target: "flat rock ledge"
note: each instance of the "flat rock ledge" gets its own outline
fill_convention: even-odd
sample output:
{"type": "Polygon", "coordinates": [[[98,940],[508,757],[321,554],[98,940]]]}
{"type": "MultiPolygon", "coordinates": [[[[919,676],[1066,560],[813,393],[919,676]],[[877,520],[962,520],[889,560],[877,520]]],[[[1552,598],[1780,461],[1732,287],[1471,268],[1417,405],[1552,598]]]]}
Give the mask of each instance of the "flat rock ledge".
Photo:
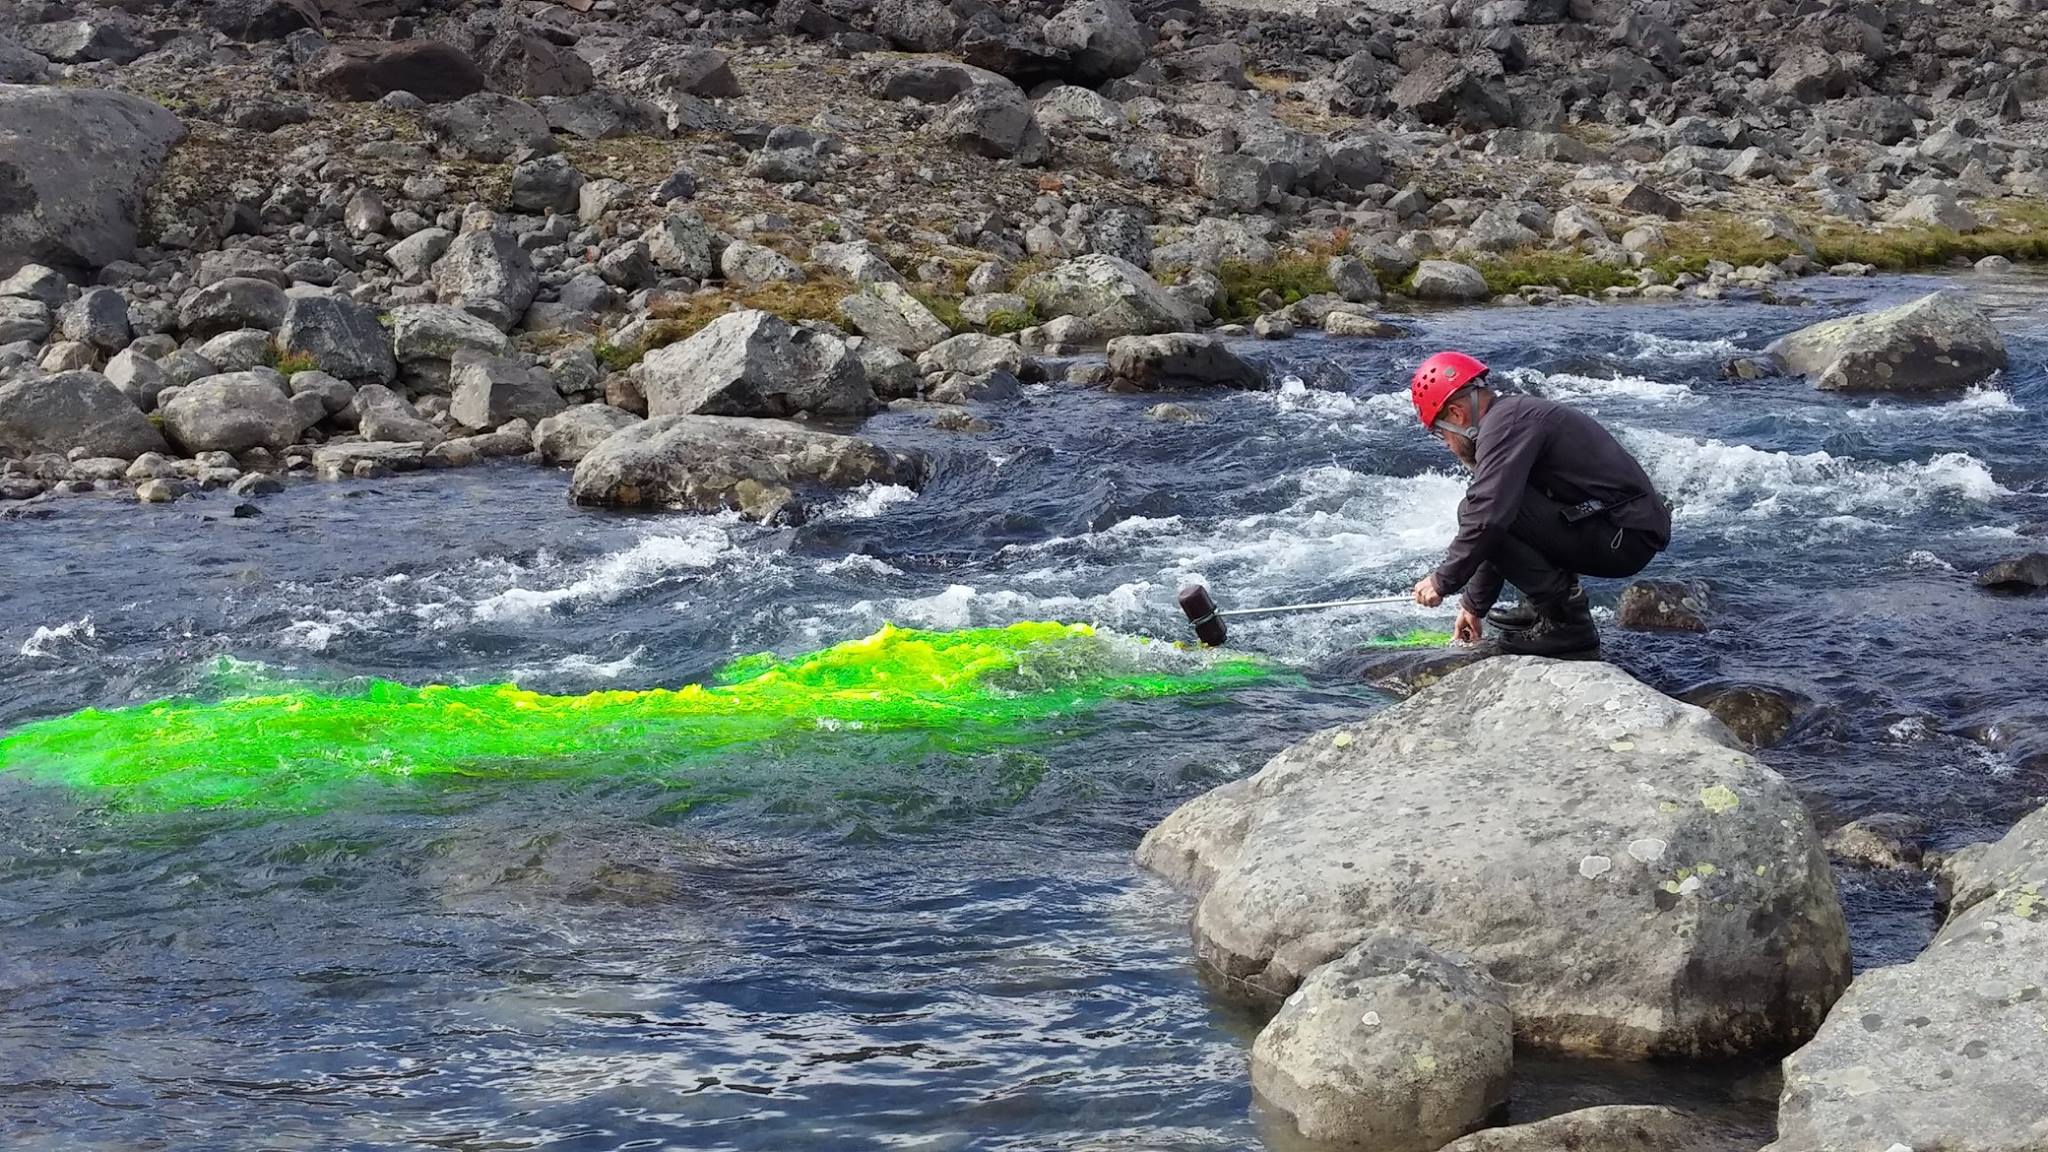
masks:
{"type": "Polygon", "coordinates": [[[1361,723],[1320,731],[1279,754],[1259,772],[1188,802],[1143,839],[1140,862],[1199,897],[1192,930],[1199,958],[1231,994],[1276,1000],[1376,929],[1399,930],[1440,950],[1468,957],[1505,989],[1517,1041],[1539,1050],[1624,1057],[1708,1055],[1789,1049],[1810,1036],[1849,981],[1849,952],[1843,916],[1820,840],[1794,792],[1705,711],[1668,698],[1609,665],[1507,657],[1464,668],[1361,723]]]}
{"type": "Polygon", "coordinates": [[[2022,819],[2000,842],[1963,849],[1942,862],[1940,879],[1950,901],[1947,922],[1923,952],[1910,963],[1867,971],[1856,979],[1812,1040],[1785,1060],[1777,1141],[1766,1152],[1826,1152],[1901,1147],[1946,1152],[2017,1152],[2048,1147],[2048,1094],[2043,1091],[2044,1068],[2048,1068],[2048,808],[2022,819]]]}

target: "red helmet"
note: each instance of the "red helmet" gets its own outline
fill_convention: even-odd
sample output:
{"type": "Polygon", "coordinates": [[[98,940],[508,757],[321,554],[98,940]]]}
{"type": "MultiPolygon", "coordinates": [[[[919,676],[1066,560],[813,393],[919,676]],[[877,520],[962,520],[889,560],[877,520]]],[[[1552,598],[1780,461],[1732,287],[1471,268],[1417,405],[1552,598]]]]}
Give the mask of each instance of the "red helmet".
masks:
{"type": "Polygon", "coordinates": [[[1411,383],[1412,399],[1421,422],[1427,428],[1434,425],[1444,406],[1459,390],[1485,377],[1489,370],[1485,364],[1471,356],[1456,351],[1443,351],[1429,357],[1417,368],[1411,383]]]}

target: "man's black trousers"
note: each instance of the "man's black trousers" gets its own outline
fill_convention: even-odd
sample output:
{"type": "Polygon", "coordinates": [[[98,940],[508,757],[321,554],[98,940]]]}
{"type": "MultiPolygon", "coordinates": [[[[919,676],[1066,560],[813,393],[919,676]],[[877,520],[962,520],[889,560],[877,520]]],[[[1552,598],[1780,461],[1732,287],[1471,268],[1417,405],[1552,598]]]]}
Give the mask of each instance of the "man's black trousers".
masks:
{"type": "Polygon", "coordinates": [[[1525,490],[1517,517],[1489,560],[1504,579],[1535,604],[1553,601],[1569,592],[1576,575],[1610,578],[1631,577],[1646,567],[1658,551],[1641,531],[1616,527],[1606,515],[1596,514],[1573,524],[1563,519],[1563,506],[1540,491],[1525,490]]]}

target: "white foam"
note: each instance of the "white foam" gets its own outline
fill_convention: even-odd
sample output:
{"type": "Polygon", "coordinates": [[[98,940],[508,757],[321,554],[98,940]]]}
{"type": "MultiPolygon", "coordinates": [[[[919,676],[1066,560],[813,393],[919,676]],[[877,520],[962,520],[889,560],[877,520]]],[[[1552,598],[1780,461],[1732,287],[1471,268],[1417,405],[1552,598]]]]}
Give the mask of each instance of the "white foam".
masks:
{"type": "Polygon", "coordinates": [[[820,574],[830,575],[904,576],[903,570],[877,558],[861,553],[855,553],[833,560],[822,562],[817,569],[820,574]]]}
{"type": "Polygon", "coordinates": [[[322,621],[303,620],[293,622],[281,631],[278,638],[280,643],[312,652],[324,652],[345,627],[340,621],[332,620],[322,621]]]}
{"type": "Polygon", "coordinates": [[[1908,568],[1949,572],[1954,572],[1956,567],[1928,550],[1915,549],[1907,554],[1904,560],[1908,568]]]}
{"type": "Polygon", "coordinates": [[[23,657],[57,659],[59,655],[49,650],[52,646],[71,640],[92,640],[97,638],[96,627],[91,616],[87,615],[81,619],[52,626],[38,626],[33,634],[22,644],[18,654],[23,657]]]}
{"type": "Polygon", "coordinates": [[[1635,331],[1626,334],[1624,338],[1629,349],[1629,357],[1634,360],[1722,360],[1742,354],[1744,350],[1729,339],[1700,340],[1663,336],[1647,332],[1635,331]]]}
{"type": "Polygon", "coordinates": [[[1958,500],[1982,503],[2010,494],[1978,459],[1961,452],[1941,453],[1924,462],[1882,463],[1839,457],[1820,451],[1797,455],[1637,428],[1619,433],[1683,520],[1728,516],[1762,517],[1788,512],[1845,515],[1894,514],[1922,509],[1941,501],[1958,500]]]}
{"type": "Polygon", "coordinates": [[[561,658],[550,665],[521,667],[510,671],[507,677],[514,683],[522,683],[534,679],[557,675],[614,680],[637,667],[646,650],[643,645],[611,661],[603,661],[596,657],[584,654],[574,654],[561,658]]]}
{"type": "MultiPolygon", "coordinates": [[[[1874,424],[1981,421],[2025,414],[2026,410],[2005,391],[1985,384],[1970,387],[1959,399],[1939,404],[1907,406],[1877,402],[1846,410],[1846,418],[1861,424],[1874,424]]],[[[1836,408],[1813,408],[1802,411],[1802,416],[1814,423],[1831,423],[1843,417],[1844,413],[1836,408]]]]}
{"type": "Polygon", "coordinates": [[[680,573],[707,570],[736,553],[726,528],[719,521],[692,523],[682,533],[647,536],[625,550],[600,557],[572,569],[572,579],[560,586],[544,588],[511,587],[476,602],[470,612],[476,621],[509,622],[531,619],[560,606],[609,603],[680,573]]]}
{"type": "Polygon", "coordinates": [[[870,519],[880,515],[890,507],[916,499],[917,493],[907,486],[870,482],[859,486],[820,511],[819,518],[833,520],[856,519],[870,519]]]}
{"type": "Polygon", "coordinates": [[[1662,382],[1640,376],[1626,375],[1607,378],[1567,373],[1544,374],[1528,369],[1514,369],[1507,374],[1511,380],[1537,394],[1560,400],[1585,399],[1591,400],[1614,399],[1697,405],[1705,399],[1685,384],[1662,382]]]}

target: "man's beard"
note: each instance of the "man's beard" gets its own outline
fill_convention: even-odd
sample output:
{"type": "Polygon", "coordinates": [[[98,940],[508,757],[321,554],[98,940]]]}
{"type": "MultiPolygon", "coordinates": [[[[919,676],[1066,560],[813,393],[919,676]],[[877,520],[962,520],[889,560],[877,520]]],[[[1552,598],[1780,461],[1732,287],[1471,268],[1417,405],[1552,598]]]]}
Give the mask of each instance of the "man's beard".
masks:
{"type": "Polygon", "coordinates": [[[1453,454],[1468,470],[1476,468],[1476,452],[1471,441],[1460,438],[1455,438],[1448,444],[1453,454]]]}

